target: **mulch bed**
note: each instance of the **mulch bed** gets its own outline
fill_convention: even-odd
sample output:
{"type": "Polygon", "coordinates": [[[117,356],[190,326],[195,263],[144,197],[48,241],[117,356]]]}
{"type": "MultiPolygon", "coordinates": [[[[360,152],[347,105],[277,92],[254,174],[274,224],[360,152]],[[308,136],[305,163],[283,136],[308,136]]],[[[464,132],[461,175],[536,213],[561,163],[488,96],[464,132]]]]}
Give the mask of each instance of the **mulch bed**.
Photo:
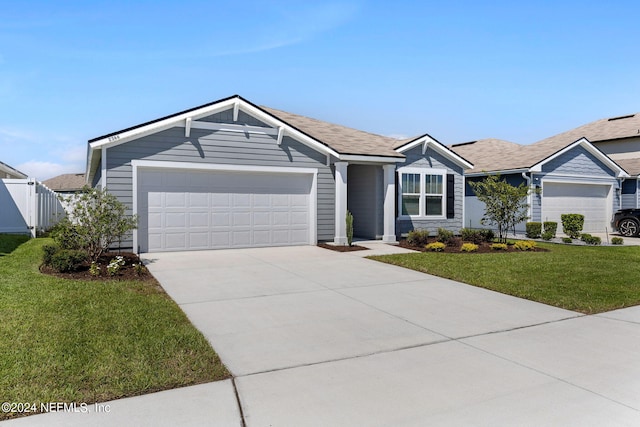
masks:
{"type": "Polygon", "coordinates": [[[316,246],[327,249],[339,252],[350,252],[364,250],[368,250],[368,248],[362,246],[354,245],[350,246],[346,245],[332,245],[324,243],[320,243],[316,246]]]}
{"type": "Polygon", "coordinates": [[[133,264],[137,264],[141,262],[137,254],[126,252],[118,253],[116,252],[109,252],[101,256],[97,264],[100,268],[100,276],[93,276],[89,271],[90,263],[83,264],[79,270],[74,272],[62,273],[55,271],[50,266],[40,265],[40,271],[45,274],[67,279],[94,280],[102,281],[109,280],[133,280],[150,281],[155,280],[145,267],[139,273],[134,269],[133,264]],[[123,256],[125,263],[114,276],[108,275],[107,265],[117,256],[123,256]]]}
{"type": "MultiPolygon", "coordinates": [[[[512,245],[508,245],[506,250],[495,250],[490,247],[492,243],[484,242],[478,244],[478,250],[474,252],[461,252],[460,249],[463,243],[462,239],[456,237],[449,242],[442,252],[447,253],[475,254],[482,253],[496,253],[519,252],[523,252],[512,245]]],[[[404,239],[399,241],[399,246],[404,248],[424,252],[432,252],[423,246],[415,246],[408,243],[406,239],[404,239]]],[[[547,252],[547,249],[537,247],[526,252],[547,252]]],[[[434,237],[428,239],[428,243],[436,242],[438,240],[434,237]]]]}

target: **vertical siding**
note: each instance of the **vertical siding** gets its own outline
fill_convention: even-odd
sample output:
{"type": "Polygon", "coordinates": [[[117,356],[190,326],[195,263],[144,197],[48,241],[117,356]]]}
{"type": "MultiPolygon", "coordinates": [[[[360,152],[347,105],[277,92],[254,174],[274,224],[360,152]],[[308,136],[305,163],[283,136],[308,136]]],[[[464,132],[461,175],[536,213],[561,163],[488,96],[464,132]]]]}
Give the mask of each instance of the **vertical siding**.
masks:
{"type": "Polygon", "coordinates": [[[380,235],[379,228],[381,221],[379,217],[382,207],[382,197],[380,193],[383,189],[379,182],[378,176],[381,176],[382,166],[358,165],[348,165],[347,174],[348,189],[347,193],[348,203],[347,201],[348,209],[354,216],[354,235],[358,237],[373,239],[380,235]]]}
{"type": "MultiPolygon", "coordinates": [[[[325,156],[289,137],[284,137],[281,146],[276,145],[275,136],[193,129],[189,137],[185,137],[183,128],[172,128],[167,130],[110,148],[107,155],[108,180],[107,185],[110,191],[132,211],[133,203],[131,161],[135,159],[152,160],[156,161],[268,166],[283,167],[305,167],[318,169],[317,191],[317,232],[318,240],[332,240],[334,235],[334,198],[335,186],[332,171],[326,164],[325,156]]],[[[210,121],[225,120],[228,114],[233,114],[229,111],[216,114],[210,121]]],[[[132,240],[123,242],[123,247],[132,247],[132,240]]],[[[256,125],[241,114],[243,121],[256,125]]]]}
{"type": "MultiPolygon", "coordinates": [[[[464,181],[463,174],[463,168],[453,162],[435,151],[429,148],[423,156],[422,151],[422,147],[419,146],[404,153],[406,157],[406,162],[398,167],[420,167],[427,168],[446,169],[448,174],[454,174],[455,178],[455,214],[454,218],[424,219],[402,219],[398,218],[396,224],[396,234],[399,235],[405,234],[414,229],[426,229],[435,233],[438,228],[444,228],[457,233],[463,226],[464,181]]],[[[446,202],[446,193],[444,197],[446,202]]]]}

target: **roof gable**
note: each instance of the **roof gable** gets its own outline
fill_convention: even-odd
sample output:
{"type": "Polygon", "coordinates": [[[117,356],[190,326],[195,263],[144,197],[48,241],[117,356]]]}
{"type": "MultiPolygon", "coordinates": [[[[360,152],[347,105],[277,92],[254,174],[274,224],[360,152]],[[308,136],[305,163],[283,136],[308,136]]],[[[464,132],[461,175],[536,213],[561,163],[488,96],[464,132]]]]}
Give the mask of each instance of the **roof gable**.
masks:
{"type": "Polygon", "coordinates": [[[422,147],[422,154],[425,154],[428,148],[431,148],[440,154],[462,167],[469,169],[474,165],[455,152],[451,150],[427,134],[425,134],[412,140],[408,140],[397,142],[395,150],[399,153],[403,153],[420,146],[422,147]]]}
{"type": "Polygon", "coordinates": [[[577,147],[581,147],[591,154],[608,168],[615,173],[616,177],[628,177],[629,175],[616,163],[592,144],[585,138],[580,138],[580,139],[543,159],[530,167],[530,172],[541,172],[544,165],[545,165],[557,158],[574,149],[577,147]]]}

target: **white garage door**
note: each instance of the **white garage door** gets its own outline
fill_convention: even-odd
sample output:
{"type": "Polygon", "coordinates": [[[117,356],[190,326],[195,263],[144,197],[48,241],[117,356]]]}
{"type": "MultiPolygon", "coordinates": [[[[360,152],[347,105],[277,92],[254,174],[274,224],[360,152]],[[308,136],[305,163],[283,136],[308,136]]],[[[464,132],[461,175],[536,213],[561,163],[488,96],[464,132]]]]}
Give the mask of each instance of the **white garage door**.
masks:
{"type": "Polygon", "coordinates": [[[138,242],[141,252],[194,250],[207,249],[279,246],[307,244],[311,243],[310,202],[313,176],[308,174],[165,170],[141,169],[138,176],[138,211],[140,215],[138,242]]]}
{"type": "Polygon", "coordinates": [[[584,214],[585,218],[583,232],[605,232],[605,227],[611,229],[610,222],[612,201],[610,197],[611,185],[576,184],[544,182],[543,187],[542,214],[543,221],[557,221],[561,231],[561,214],[572,213],[584,214]]]}

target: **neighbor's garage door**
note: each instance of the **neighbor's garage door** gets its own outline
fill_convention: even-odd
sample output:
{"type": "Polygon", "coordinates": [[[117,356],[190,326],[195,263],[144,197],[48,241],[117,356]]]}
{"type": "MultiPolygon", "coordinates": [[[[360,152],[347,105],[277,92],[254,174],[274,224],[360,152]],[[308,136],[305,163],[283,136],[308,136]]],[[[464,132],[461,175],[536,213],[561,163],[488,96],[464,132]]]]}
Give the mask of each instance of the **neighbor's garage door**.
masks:
{"type": "Polygon", "coordinates": [[[310,243],[310,201],[312,185],[312,175],[301,174],[207,171],[163,170],[140,169],[138,177],[138,211],[140,216],[138,240],[141,252],[194,250],[211,249],[297,245],[310,243]]]}
{"type": "Polygon", "coordinates": [[[585,218],[583,232],[605,232],[605,228],[610,228],[610,219],[612,202],[610,198],[611,185],[600,185],[544,182],[543,187],[542,214],[543,221],[553,221],[558,222],[561,231],[561,214],[572,213],[584,214],[585,218]]]}

